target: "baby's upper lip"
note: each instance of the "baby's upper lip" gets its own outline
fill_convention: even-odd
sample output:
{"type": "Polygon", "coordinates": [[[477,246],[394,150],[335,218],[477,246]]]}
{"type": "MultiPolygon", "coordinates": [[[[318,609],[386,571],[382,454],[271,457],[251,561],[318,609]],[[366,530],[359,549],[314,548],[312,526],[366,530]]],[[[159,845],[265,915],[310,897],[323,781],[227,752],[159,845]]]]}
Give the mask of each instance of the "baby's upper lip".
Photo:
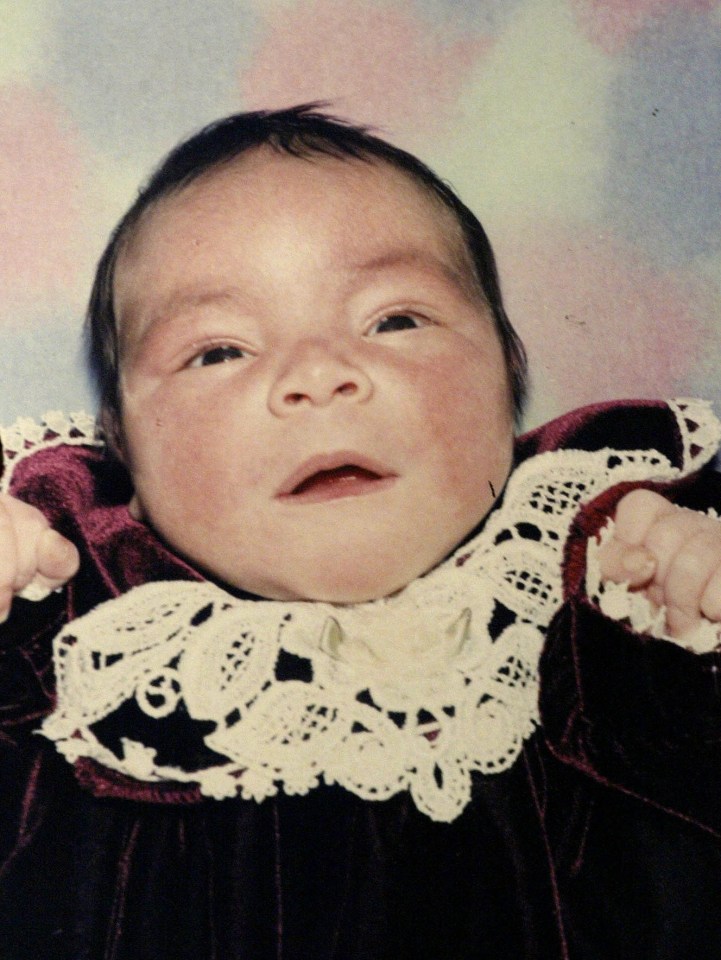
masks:
{"type": "Polygon", "coordinates": [[[299,492],[300,488],[314,475],[346,467],[355,467],[381,479],[398,476],[397,474],[379,461],[355,451],[342,450],[330,453],[314,455],[307,459],[284,480],[276,495],[279,498],[291,496],[299,492]]]}

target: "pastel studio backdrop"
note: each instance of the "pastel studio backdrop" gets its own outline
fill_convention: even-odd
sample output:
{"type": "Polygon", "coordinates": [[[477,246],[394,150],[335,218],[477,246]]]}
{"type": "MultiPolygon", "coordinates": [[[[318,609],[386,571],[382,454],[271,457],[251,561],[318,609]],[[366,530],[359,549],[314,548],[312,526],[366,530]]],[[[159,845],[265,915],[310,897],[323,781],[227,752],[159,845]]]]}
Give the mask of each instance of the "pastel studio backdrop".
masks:
{"type": "Polygon", "coordinates": [[[481,217],[496,247],[510,314],[529,348],[534,386],[529,425],[591,399],[695,393],[721,402],[721,113],[721,1],[707,0],[153,0],[0,0],[0,422],[55,409],[93,408],[93,400],[82,369],[79,330],[94,265],[108,232],[157,158],[178,139],[223,113],[327,98],[339,114],[376,126],[391,140],[418,153],[454,186],[481,217]]]}

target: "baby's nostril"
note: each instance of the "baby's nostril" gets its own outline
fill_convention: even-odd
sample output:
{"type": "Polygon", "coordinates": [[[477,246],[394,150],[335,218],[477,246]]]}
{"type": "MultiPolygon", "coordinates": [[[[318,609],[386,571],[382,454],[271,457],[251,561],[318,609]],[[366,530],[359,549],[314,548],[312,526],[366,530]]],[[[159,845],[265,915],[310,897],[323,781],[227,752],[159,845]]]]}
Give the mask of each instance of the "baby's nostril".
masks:
{"type": "Polygon", "coordinates": [[[344,396],[350,396],[354,394],[358,391],[358,387],[356,383],[350,381],[343,384],[338,388],[337,392],[344,396]]]}

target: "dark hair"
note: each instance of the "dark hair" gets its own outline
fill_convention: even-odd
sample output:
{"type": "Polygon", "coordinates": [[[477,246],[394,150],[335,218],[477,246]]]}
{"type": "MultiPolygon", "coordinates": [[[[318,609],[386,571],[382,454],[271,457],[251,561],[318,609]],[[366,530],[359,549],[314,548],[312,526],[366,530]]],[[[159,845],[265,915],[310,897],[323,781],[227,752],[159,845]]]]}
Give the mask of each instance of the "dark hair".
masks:
{"type": "Polygon", "coordinates": [[[100,421],[111,444],[118,441],[121,416],[117,326],[113,306],[114,271],[120,254],[146,210],[157,201],[179,191],[205,173],[230,162],[247,151],[265,145],[281,153],[307,159],[319,154],[341,159],[378,160],[406,173],[449,209],[459,225],[478,282],[491,311],[507,364],[515,419],[519,423],[527,390],[527,365],[524,347],[508,319],[503,305],[494,254],[483,227],[454,191],[415,156],[390,144],[364,129],[322,112],[323,104],[313,103],[282,110],[239,113],[210,124],[172,150],[148,180],[112,234],[97,267],[86,320],[86,339],[90,368],[100,397],[100,421]]]}

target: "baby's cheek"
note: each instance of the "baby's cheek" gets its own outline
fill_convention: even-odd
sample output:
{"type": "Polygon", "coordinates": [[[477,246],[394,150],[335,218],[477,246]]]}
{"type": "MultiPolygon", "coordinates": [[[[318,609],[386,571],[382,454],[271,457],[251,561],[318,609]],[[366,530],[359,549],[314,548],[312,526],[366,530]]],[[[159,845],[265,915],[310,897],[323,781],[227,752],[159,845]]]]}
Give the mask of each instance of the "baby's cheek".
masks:
{"type": "Polygon", "coordinates": [[[513,440],[513,423],[505,380],[499,372],[480,369],[473,363],[459,364],[457,360],[437,367],[421,395],[422,414],[427,445],[436,449],[449,482],[453,484],[468,483],[471,477],[484,483],[489,479],[496,485],[499,474],[507,472],[513,440]]]}

